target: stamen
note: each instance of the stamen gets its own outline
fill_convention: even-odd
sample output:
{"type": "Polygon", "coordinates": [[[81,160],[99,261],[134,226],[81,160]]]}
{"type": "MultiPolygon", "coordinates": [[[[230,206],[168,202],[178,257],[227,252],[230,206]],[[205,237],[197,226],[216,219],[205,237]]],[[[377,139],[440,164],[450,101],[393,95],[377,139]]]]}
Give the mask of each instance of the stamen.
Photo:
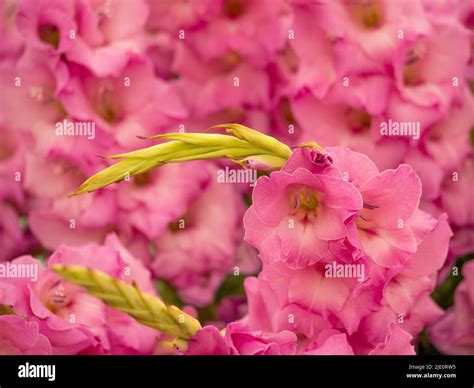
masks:
{"type": "Polygon", "coordinates": [[[299,214],[305,218],[309,216],[314,217],[316,214],[319,203],[319,199],[317,193],[315,189],[309,187],[303,186],[297,190],[294,194],[292,199],[293,203],[293,209],[296,214],[299,214]]]}

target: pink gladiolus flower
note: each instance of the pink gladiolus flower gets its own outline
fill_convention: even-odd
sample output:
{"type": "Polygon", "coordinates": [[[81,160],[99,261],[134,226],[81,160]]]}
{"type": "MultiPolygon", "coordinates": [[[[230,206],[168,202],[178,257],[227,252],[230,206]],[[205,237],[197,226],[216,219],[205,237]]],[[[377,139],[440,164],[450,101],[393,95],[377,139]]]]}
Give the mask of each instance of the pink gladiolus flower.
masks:
{"type": "MultiPolygon", "coordinates": [[[[245,240],[259,250],[262,260],[267,263],[284,262],[295,269],[314,264],[326,257],[329,253],[329,242],[343,239],[347,234],[347,224],[353,221],[353,217],[362,206],[362,200],[359,193],[351,184],[336,176],[323,172],[313,174],[308,168],[293,165],[293,160],[300,157],[304,150],[296,150],[282,171],[274,172],[268,177],[260,177],[253,192],[253,204],[245,215],[244,222],[246,231],[245,240]]],[[[317,155],[305,156],[314,158],[306,161],[310,168],[319,168],[317,155]]]]}
{"type": "Polygon", "coordinates": [[[247,306],[246,301],[244,296],[229,296],[222,299],[219,304],[217,311],[217,318],[222,322],[229,323],[241,319],[247,312],[247,306]]]}
{"type": "Polygon", "coordinates": [[[239,54],[231,51],[205,63],[190,47],[178,42],[172,67],[174,73],[178,73],[182,75],[176,83],[185,102],[186,106],[193,118],[199,119],[204,116],[225,110],[247,107],[270,109],[270,76],[261,69],[253,66],[241,58],[239,54]],[[253,93],[245,93],[246,88],[251,86],[253,93]],[[194,98],[198,92],[201,97],[199,101],[194,98]]]}
{"type": "MultiPolygon", "coordinates": [[[[280,254],[280,234],[266,230],[270,227],[258,219],[259,214],[276,216],[286,212],[285,201],[278,202],[281,197],[285,198],[285,185],[279,185],[274,173],[268,178],[261,178],[254,191],[253,204],[246,214],[246,236],[249,242],[259,249],[264,265],[258,279],[247,279],[245,283],[250,311],[245,320],[251,329],[272,331],[291,330],[309,339],[323,337],[306,349],[309,353],[322,354],[335,346],[335,352],[363,354],[413,354],[412,338],[427,324],[435,321],[440,315],[440,309],[425,300],[435,286],[436,274],[446,259],[449,239],[452,233],[443,214],[438,221],[418,208],[421,192],[420,181],[408,165],[382,172],[365,156],[345,148],[331,147],[321,153],[307,148],[296,150],[280,174],[286,171],[304,171],[311,177],[326,176],[349,185],[363,200],[363,206],[352,213],[342,236],[329,242],[325,254],[319,258],[317,249],[307,250],[316,260],[307,260],[304,265],[296,266],[285,260],[268,260],[280,254]],[[324,330],[336,330],[334,341],[324,345],[324,330]],[[267,190],[260,201],[258,188],[262,179],[267,190]],[[341,268],[350,267],[357,272],[337,274],[336,266],[341,268]],[[375,325],[379,334],[373,334],[375,325]]],[[[317,223],[319,213],[312,219],[317,223]]]]}
{"type": "MultiPolygon", "coordinates": [[[[404,264],[416,252],[417,242],[416,229],[412,228],[411,223],[417,223],[416,218],[421,216],[415,212],[418,206],[421,195],[421,183],[413,170],[407,165],[401,165],[395,170],[387,170],[379,173],[377,168],[368,158],[347,149],[329,148],[328,152],[334,160],[334,165],[359,189],[364,201],[364,207],[359,213],[357,224],[358,234],[365,252],[379,265],[386,267],[397,267],[404,264]]],[[[429,228],[430,224],[427,220],[422,227],[429,228]]]]}
{"type": "Polygon", "coordinates": [[[239,323],[232,323],[225,328],[225,337],[226,341],[231,347],[231,354],[252,355],[288,355],[295,354],[296,350],[296,335],[288,330],[273,334],[268,333],[251,331],[246,325],[239,323]]]}
{"type": "Polygon", "coordinates": [[[51,345],[46,337],[39,333],[39,328],[37,322],[30,322],[16,315],[4,315],[0,317],[0,355],[50,355],[52,351],[51,349],[51,345]]]}
{"type": "Polygon", "coordinates": [[[430,27],[427,22],[422,3],[418,1],[402,1],[396,4],[389,0],[365,2],[361,1],[347,2],[340,0],[326,2],[316,5],[314,13],[318,25],[322,26],[324,30],[332,36],[357,44],[366,55],[379,61],[386,61],[391,53],[400,43],[397,33],[401,29],[404,33],[404,39],[428,32],[430,27]]]}
{"type": "Polygon", "coordinates": [[[70,49],[74,42],[69,36],[70,30],[77,31],[77,25],[74,19],[75,7],[75,0],[69,0],[65,1],[57,0],[49,3],[49,7],[46,1],[27,1],[21,2],[16,15],[18,28],[21,34],[26,37],[25,41],[37,49],[46,50],[56,50],[61,53],[70,49]]]}
{"type": "Polygon", "coordinates": [[[293,19],[291,28],[289,31],[289,38],[286,47],[278,52],[278,68],[281,74],[282,81],[279,92],[283,96],[297,94],[307,89],[311,91],[313,95],[321,98],[325,96],[336,77],[332,52],[332,46],[329,38],[325,35],[323,30],[318,25],[314,23],[314,15],[307,8],[304,3],[299,6],[295,4],[293,7],[293,19]]]}
{"type": "Polygon", "coordinates": [[[190,355],[230,355],[230,348],[223,337],[223,336],[215,326],[209,325],[198,331],[188,343],[188,347],[185,354],[190,355]]]}
{"type": "Polygon", "coordinates": [[[295,354],[296,350],[296,335],[289,331],[284,331],[274,334],[257,331],[251,331],[246,325],[239,323],[231,323],[223,330],[226,334],[222,335],[215,326],[207,326],[197,332],[195,336],[189,341],[187,350],[184,354],[191,355],[207,355],[211,354],[226,355],[285,355],[295,354]]]}
{"type": "Polygon", "coordinates": [[[172,164],[164,166],[157,170],[133,178],[128,182],[124,182],[117,187],[117,201],[120,212],[120,225],[133,227],[146,236],[147,239],[152,240],[163,234],[170,224],[174,222],[187,211],[192,204],[201,194],[213,178],[207,162],[194,162],[187,164],[172,164]]]}
{"type": "MultiPolygon", "coordinates": [[[[11,305],[17,314],[28,317],[39,325],[39,332],[48,338],[51,343],[54,354],[108,354],[112,353],[149,354],[153,351],[157,334],[155,330],[141,325],[125,314],[111,309],[103,304],[100,300],[88,294],[82,289],[63,280],[51,270],[42,267],[39,261],[26,256],[12,260],[11,265],[21,265],[36,270],[31,272],[36,277],[7,278],[0,283],[0,303],[11,305]]],[[[155,294],[150,278],[150,274],[139,261],[129,254],[115,236],[109,235],[104,246],[88,245],[78,248],[62,246],[53,253],[47,261],[47,267],[57,264],[72,264],[90,267],[103,271],[119,279],[130,282],[134,281],[144,292],[155,294]]]]}
{"type": "Polygon", "coordinates": [[[148,10],[144,0],[140,0],[133,4],[126,1],[102,2],[67,0],[68,1],[56,0],[52,2],[31,0],[23,0],[20,5],[17,15],[17,23],[19,29],[31,46],[38,49],[65,55],[71,61],[87,67],[96,74],[101,77],[119,74],[127,62],[130,54],[142,51],[145,43],[143,30],[148,14],[148,10]]]}
{"type": "Polygon", "coordinates": [[[21,136],[13,130],[9,130],[0,124],[0,134],[3,139],[0,149],[0,198],[3,200],[8,200],[13,202],[17,205],[21,207],[25,204],[25,192],[21,180],[24,173],[25,155],[25,147],[21,140],[21,136]]]}
{"type": "Polygon", "coordinates": [[[209,164],[202,164],[201,169],[207,169],[209,179],[204,190],[199,193],[195,200],[183,208],[181,203],[183,213],[175,218],[154,241],[157,253],[152,266],[156,276],[170,281],[177,289],[184,301],[202,307],[211,302],[218,287],[227,274],[231,273],[236,264],[238,241],[241,237],[241,219],[243,212],[243,205],[239,196],[230,184],[217,182],[216,168],[209,164]]]}
{"type": "Polygon", "coordinates": [[[352,355],[354,354],[352,349],[348,342],[346,334],[340,333],[336,330],[326,330],[321,332],[316,341],[311,344],[305,348],[303,354],[308,355],[352,355]]]}
{"type": "Polygon", "coordinates": [[[44,269],[39,261],[27,256],[23,256],[12,261],[11,264],[17,266],[21,265],[37,271],[37,281],[33,278],[8,278],[1,281],[0,286],[4,291],[1,303],[11,305],[16,313],[37,322],[40,332],[48,338],[51,343],[54,354],[75,354],[97,346],[99,341],[95,337],[93,330],[104,337],[105,331],[102,327],[105,323],[105,310],[100,301],[82,291],[77,287],[64,282],[52,272],[44,269]]]}
{"type": "MultiPolygon", "coordinates": [[[[309,94],[298,97],[290,101],[291,111],[302,129],[301,142],[305,142],[317,139],[320,144],[346,146],[356,151],[366,154],[380,168],[391,168],[399,165],[408,146],[407,139],[380,137],[380,124],[383,120],[383,115],[370,113],[364,105],[364,101],[372,101],[378,104],[386,98],[383,94],[383,90],[372,88],[374,92],[372,96],[369,91],[357,86],[358,93],[354,93],[356,98],[361,99],[361,102],[354,106],[340,103],[331,104],[323,100],[319,100],[309,94]]],[[[352,92],[350,91],[338,94],[344,95],[352,92]]]]}
{"type": "Polygon", "coordinates": [[[264,66],[277,50],[283,47],[287,38],[291,19],[290,9],[285,0],[264,0],[257,2],[249,0],[226,0],[221,2],[221,17],[215,18],[201,28],[189,31],[186,41],[191,45],[206,62],[213,58],[222,56],[230,52],[239,53],[251,63],[260,67],[264,66]]]}
{"type": "Polygon", "coordinates": [[[440,198],[442,207],[448,214],[451,222],[457,226],[464,226],[473,225],[474,221],[474,204],[472,200],[472,184],[474,177],[474,162],[472,157],[466,159],[461,169],[452,173],[449,180],[447,179],[441,190],[441,194],[440,198]]]}
{"type": "Polygon", "coordinates": [[[12,59],[19,56],[24,46],[24,41],[15,24],[16,10],[18,6],[18,0],[5,0],[0,5],[0,35],[2,38],[0,41],[0,56],[4,59],[12,59]]]}
{"type": "Polygon", "coordinates": [[[84,178],[86,174],[79,166],[68,158],[53,156],[46,158],[41,158],[35,154],[27,156],[24,183],[26,189],[33,199],[28,217],[28,223],[34,234],[43,245],[52,250],[58,248],[61,244],[78,245],[90,242],[101,243],[116,220],[116,207],[115,192],[105,191],[86,196],[71,198],[66,198],[84,178]],[[48,184],[44,184],[47,180],[48,184]]]}
{"type": "Polygon", "coordinates": [[[14,207],[3,201],[0,205],[0,262],[8,260],[28,252],[37,245],[29,230],[27,230],[23,220],[14,207]]]}
{"type": "Polygon", "coordinates": [[[49,135],[54,133],[54,122],[64,118],[64,111],[61,105],[57,100],[58,93],[64,86],[69,76],[68,66],[56,56],[50,56],[46,53],[32,48],[27,48],[15,62],[3,64],[0,70],[0,81],[3,92],[0,96],[0,100],[2,108],[0,121],[10,130],[28,130],[42,144],[57,140],[51,136],[44,136],[46,125],[51,124],[49,135]],[[25,110],[26,105],[29,109],[25,110]]]}
{"type": "Polygon", "coordinates": [[[161,0],[148,0],[150,14],[147,26],[154,31],[166,31],[173,34],[180,29],[186,30],[196,26],[200,23],[208,21],[217,16],[220,10],[220,4],[214,0],[204,0],[197,2],[189,2],[186,0],[178,0],[173,2],[173,6],[161,0]]]}
{"type": "Polygon", "coordinates": [[[167,128],[177,120],[185,120],[187,113],[174,85],[155,77],[151,62],[145,58],[133,55],[124,65],[122,70],[113,77],[97,77],[89,69],[78,66],[71,66],[71,77],[69,81],[61,92],[59,97],[68,113],[73,117],[86,122],[91,121],[97,124],[97,132],[102,131],[112,133],[117,142],[123,147],[144,147],[143,141],[136,136],[144,136],[153,135],[167,128]]]}

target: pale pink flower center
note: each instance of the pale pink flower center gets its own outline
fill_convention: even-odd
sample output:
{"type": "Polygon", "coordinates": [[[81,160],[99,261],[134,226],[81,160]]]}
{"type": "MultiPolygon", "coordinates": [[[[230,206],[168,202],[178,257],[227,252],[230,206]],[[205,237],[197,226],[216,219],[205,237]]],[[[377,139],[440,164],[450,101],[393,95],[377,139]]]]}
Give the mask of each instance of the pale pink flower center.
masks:
{"type": "Polygon", "coordinates": [[[95,109],[98,115],[104,119],[107,123],[113,123],[119,121],[121,113],[121,109],[117,100],[114,96],[114,88],[112,82],[107,81],[102,83],[98,89],[93,97],[95,109]]]}
{"type": "Polygon", "coordinates": [[[44,306],[54,314],[62,316],[66,309],[72,304],[74,296],[76,292],[59,280],[48,286],[43,287],[39,295],[39,297],[44,306]]]}
{"type": "Polygon", "coordinates": [[[370,130],[371,125],[372,121],[372,117],[366,112],[362,110],[349,108],[346,112],[346,119],[351,129],[356,133],[365,132],[370,130]]]}
{"type": "Polygon", "coordinates": [[[419,84],[423,82],[423,73],[421,69],[421,66],[423,62],[423,58],[425,57],[427,50],[426,42],[419,41],[409,51],[406,56],[405,60],[403,76],[405,85],[409,85],[414,86],[419,84]]]}
{"type": "Polygon", "coordinates": [[[314,220],[316,217],[320,202],[320,194],[313,188],[306,186],[302,186],[292,193],[291,199],[292,203],[293,214],[301,219],[314,220]]]}

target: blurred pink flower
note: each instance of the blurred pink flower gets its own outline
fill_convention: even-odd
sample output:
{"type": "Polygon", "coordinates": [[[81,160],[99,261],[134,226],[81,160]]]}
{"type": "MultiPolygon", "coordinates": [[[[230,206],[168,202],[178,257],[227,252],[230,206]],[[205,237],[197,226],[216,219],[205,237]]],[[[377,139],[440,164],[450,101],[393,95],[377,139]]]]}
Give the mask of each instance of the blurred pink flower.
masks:
{"type": "Polygon", "coordinates": [[[203,61],[195,51],[181,42],[177,42],[172,69],[174,73],[181,74],[176,82],[186,106],[192,117],[198,119],[206,115],[226,109],[247,107],[269,109],[271,105],[270,96],[270,77],[264,70],[253,66],[244,60],[238,53],[230,51],[207,62],[203,61]],[[253,89],[252,93],[248,93],[249,88],[253,89]],[[199,93],[200,99],[194,98],[199,93]]]}
{"type": "Polygon", "coordinates": [[[38,245],[27,228],[26,221],[23,216],[19,214],[17,209],[13,205],[6,202],[0,202],[0,262],[12,259],[28,252],[38,245]]]}
{"type": "Polygon", "coordinates": [[[18,0],[5,0],[0,5],[0,35],[3,39],[0,39],[0,57],[5,60],[10,60],[19,56],[24,46],[24,42],[23,38],[16,27],[16,12],[18,5],[18,0]]]}
{"type": "MultiPolygon", "coordinates": [[[[161,132],[175,124],[175,120],[185,120],[187,114],[174,85],[155,77],[151,62],[145,58],[137,56],[131,56],[124,65],[120,72],[114,76],[104,77],[97,77],[88,68],[77,66],[70,66],[71,78],[60,93],[59,97],[69,115],[78,120],[94,122],[99,129],[113,136],[119,145],[128,149],[147,146],[143,141],[136,136],[150,136],[161,132]]],[[[179,129],[176,124],[175,133],[179,129]]]]}
{"type": "Polygon", "coordinates": [[[472,199],[472,184],[474,177],[474,166],[473,157],[466,159],[460,170],[454,171],[449,178],[444,183],[441,189],[441,194],[440,199],[442,209],[447,212],[451,223],[457,226],[472,226],[474,223],[474,202],[472,199]]]}
{"type": "Polygon", "coordinates": [[[367,2],[363,1],[346,2],[342,0],[337,0],[330,2],[323,2],[314,6],[314,15],[317,24],[321,26],[330,36],[357,44],[365,55],[381,62],[388,62],[390,55],[399,45],[402,39],[409,39],[430,31],[430,25],[426,19],[422,2],[418,1],[403,0],[396,4],[389,0],[367,2]],[[404,32],[403,38],[398,38],[400,29],[404,32]]]}
{"type": "Polygon", "coordinates": [[[450,257],[455,258],[466,255],[472,253],[474,245],[474,228],[471,226],[466,226],[466,227],[456,230],[452,239],[450,243],[450,257]]]}
{"type": "Polygon", "coordinates": [[[117,203],[120,210],[118,226],[130,225],[145,235],[147,239],[152,240],[164,233],[169,224],[174,222],[187,211],[194,201],[202,195],[202,191],[206,189],[214,178],[207,162],[193,162],[184,164],[179,163],[166,165],[156,170],[133,178],[128,182],[121,183],[117,188],[117,203]]]}
{"type": "Polygon", "coordinates": [[[215,292],[226,275],[232,272],[236,263],[238,242],[241,237],[241,220],[243,212],[243,204],[238,192],[234,191],[233,184],[219,183],[217,179],[217,169],[210,163],[201,164],[202,169],[207,170],[209,180],[197,197],[183,209],[183,213],[176,218],[172,222],[168,221],[168,226],[154,241],[157,252],[152,266],[156,277],[168,280],[178,289],[178,293],[184,301],[202,307],[208,304],[213,300],[215,292]]]}
{"type": "MultiPolygon", "coordinates": [[[[382,169],[397,167],[401,162],[408,147],[407,140],[399,137],[380,137],[380,123],[385,119],[380,115],[372,115],[360,104],[353,106],[343,103],[328,103],[325,99],[319,100],[307,93],[290,101],[291,110],[297,122],[302,129],[301,143],[317,139],[318,143],[324,146],[336,145],[342,147],[349,147],[355,151],[362,152],[375,162],[378,167],[382,169]]],[[[382,91],[373,88],[374,96],[370,96],[369,91],[357,87],[357,90],[362,90],[362,96],[354,96],[363,101],[380,101],[380,97],[376,98],[382,91]]],[[[351,94],[351,88],[345,94],[351,94]]]]}
{"type": "Polygon", "coordinates": [[[462,271],[464,279],[458,286],[455,292],[454,305],[446,311],[442,317],[429,328],[429,337],[437,349],[443,354],[470,355],[474,355],[474,262],[465,263],[462,271]]]}
{"type": "Polygon", "coordinates": [[[429,108],[434,112],[446,113],[453,101],[458,101],[462,96],[463,91],[462,80],[466,73],[470,52],[469,32],[457,19],[446,17],[430,21],[432,25],[432,33],[418,36],[414,39],[401,40],[402,44],[393,53],[393,61],[395,81],[401,98],[405,101],[422,108],[429,108]],[[455,46],[451,45],[454,40],[459,43],[455,46]]]}
{"type": "Polygon", "coordinates": [[[230,323],[238,320],[242,318],[246,314],[247,310],[246,300],[244,296],[239,296],[231,295],[223,298],[220,302],[218,306],[216,315],[218,320],[225,323],[230,323]]]}
{"type": "Polygon", "coordinates": [[[144,28],[148,14],[148,9],[144,0],[139,0],[133,4],[125,0],[110,2],[103,0],[98,1],[58,0],[50,1],[22,0],[17,13],[17,22],[19,30],[32,47],[56,54],[64,54],[68,60],[87,67],[95,74],[101,77],[119,74],[128,61],[130,55],[143,51],[145,43],[144,28]]]}
{"type": "Polygon", "coordinates": [[[20,32],[26,39],[24,40],[33,47],[42,50],[55,50],[59,53],[65,53],[74,43],[70,36],[70,32],[78,30],[75,18],[75,10],[76,0],[70,0],[63,1],[59,0],[53,0],[52,2],[28,0],[23,0],[19,4],[16,16],[17,25],[20,32]]]}
{"type": "Polygon", "coordinates": [[[221,0],[204,0],[197,2],[190,2],[186,0],[179,0],[173,1],[173,6],[162,0],[147,0],[149,11],[149,19],[146,26],[153,31],[165,31],[171,34],[176,34],[181,29],[188,30],[202,23],[217,17],[221,9],[221,0]]]}
{"type": "Polygon", "coordinates": [[[46,337],[39,333],[39,328],[37,322],[30,322],[16,315],[2,315],[0,318],[0,355],[50,355],[52,352],[51,345],[46,337]]]}
{"type": "Polygon", "coordinates": [[[0,134],[3,140],[0,146],[0,199],[4,200],[8,200],[19,206],[23,206],[25,203],[25,191],[23,185],[25,158],[26,148],[22,141],[21,137],[16,131],[7,129],[7,128],[0,125],[0,134]]]}
{"type": "Polygon", "coordinates": [[[24,186],[31,197],[30,202],[30,210],[28,214],[28,222],[31,229],[40,242],[47,248],[53,250],[62,244],[79,245],[92,242],[101,243],[107,233],[111,231],[116,220],[116,201],[114,192],[107,190],[83,196],[71,198],[66,197],[85,179],[87,174],[68,158],[50,156],[41,158],[38,154],[30,154],[26,159],[24,186]],[[47,186],[43,182],[48,182],[47,186]]]}
{"type": "Polygon", "coordinates": [[[54,122],[64,119],[64,111],[57,99],[59,91],[63,88],[69,77],[68,66],[56,56],[51,56],[47,53],[33,48],[26,48],[18,59],[11,63],[3,63],[0,69],[0,84],[4,92],[0,94],[1,110],[0,118],[3,125],[12,130],[27,130],[37,139],[44,141],[51,140],[54,134],[54,122]],[[47,133],[44,129],[47,124],[52,124],[47,133]]]}
{"type": "Polygon", "coordinates": [[[185,41],[194,48],[205,62],[230,52],[238,53],[255,66],[262,67],[274,56],[277,51],[283,47],[288,37],[288,31],[292,17],[290,8],[285,0],[262,0],[257,2],[250,0],[220,0],[215,2],[221,4],[219,17],[215,17],[201,28],[188,30],[185,41]]]}
{"type": "Polygon", "coordinates": [[[283,96],[291,95],[295,95],[309,89],[313,95],[319,98],[324,97],[329,89],[336,79],[331,41],[329,38],[314,21],[314,15],[308,11],[305,6],[293,5],[293,18],[292,23],[288,31],[288,38],[286,46],[282,49],[278,51],[277,63],[278,75],[281,79],[276,85],[279,94],[283,96]]]}

